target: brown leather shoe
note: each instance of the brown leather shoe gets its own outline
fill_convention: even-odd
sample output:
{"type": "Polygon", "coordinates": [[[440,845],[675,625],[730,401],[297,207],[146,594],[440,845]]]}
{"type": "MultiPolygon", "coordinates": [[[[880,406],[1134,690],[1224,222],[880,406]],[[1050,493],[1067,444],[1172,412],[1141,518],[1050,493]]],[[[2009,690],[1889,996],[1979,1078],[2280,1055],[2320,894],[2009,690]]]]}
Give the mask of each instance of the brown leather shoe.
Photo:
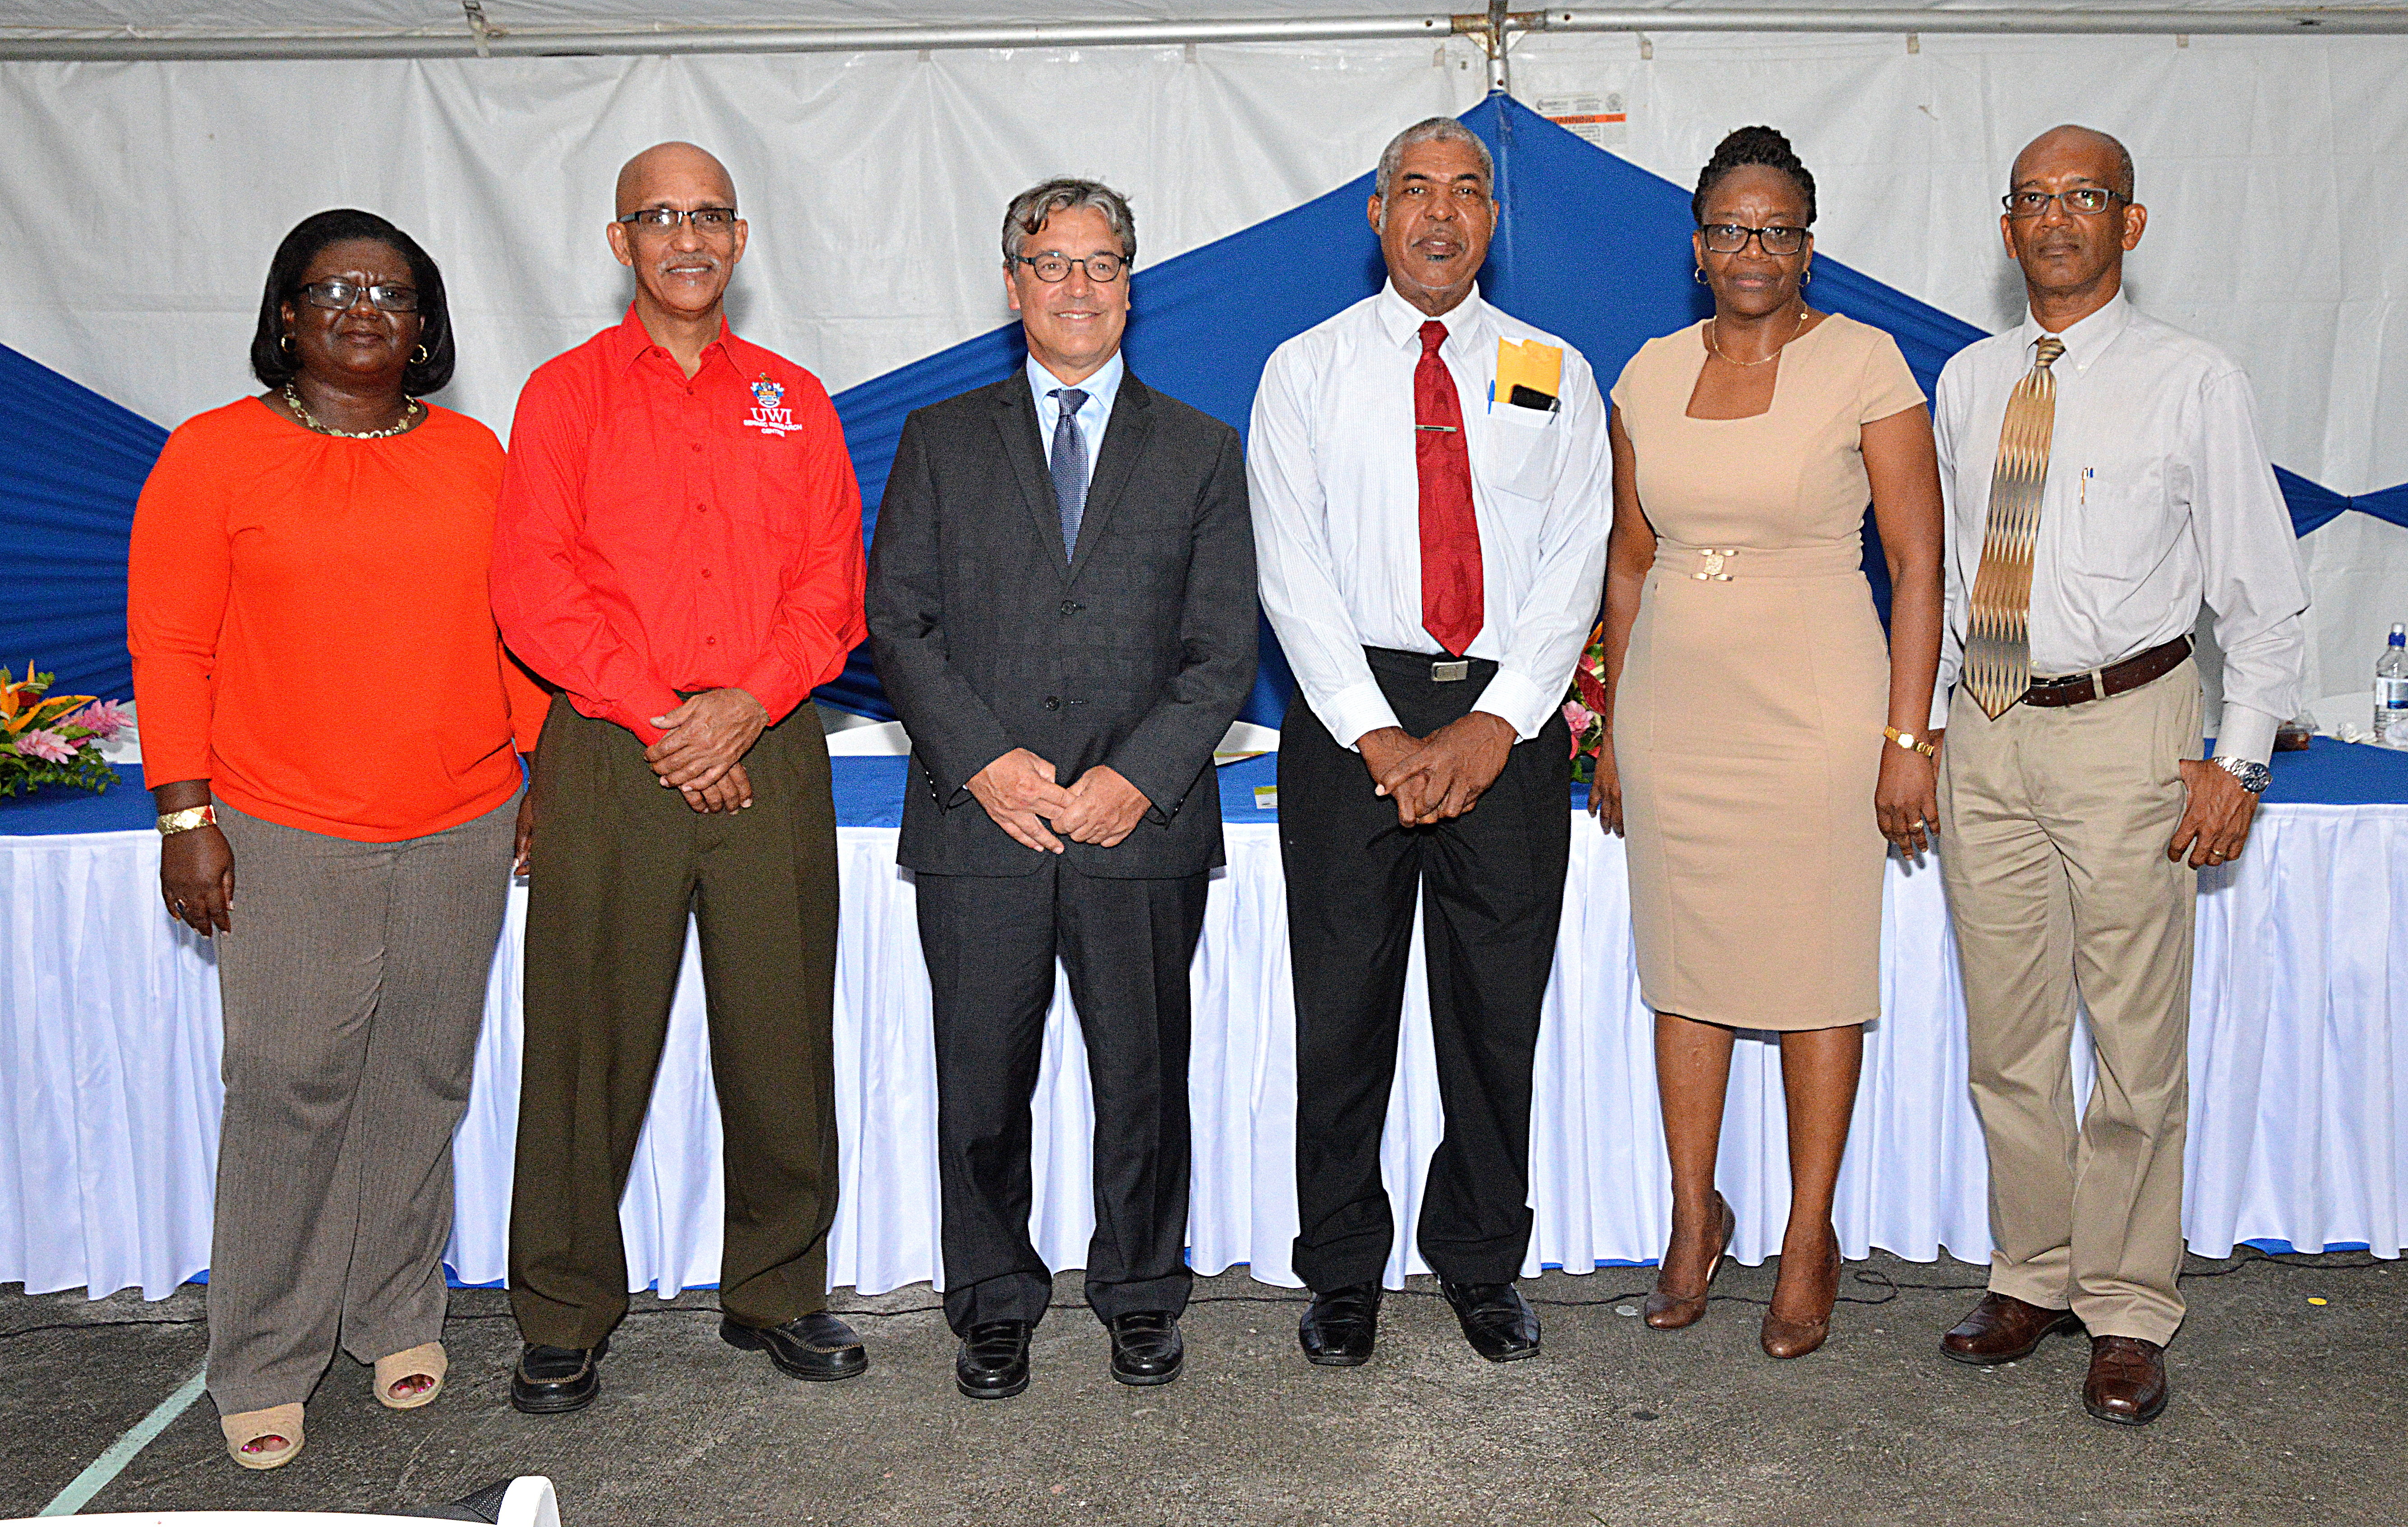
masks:
{"type": "Polygon", "coordinates": [[[2147,1424],[2164,1410],[2169,1395],[2161,1346],[2142,1338],[2106,1335],[2093,1337],[2091,1361],[2083,1391],[2085,1409],[2094,1418],[2115,1424],[2134,1426],[2147,1424]]]}
{"type": "Polygon", "coordinates": [[[1828,1338],[1840,1275],[1841,1258],[1836,1233],[1826,1227],[1830,1248],[1821,1259],[1799,1268],[1795,1281],[1806,1292],[1795,1304],[1806,1306],[1804,1320],[1781,1315],[1782,1285],[1791,1282],[1791,1259],[1784,1255],[1782,1276],[1760,1328],[1760,1347],[1770,1357],[1784,1360],[1799,1358],[1817,1350],[1828,1338]]]}
{"type": "Polygon", "coordinates": [[[1666,1280],[1670,1272],[1669,1256],[1660,1266],[1656,1286],[1644,1302],[1643,1320],[1648,1326],[1659,1330],[1682,1329],[1698,1321],[1706,1311],[1711,1285],[1724,1261],[1735,1233],[1735,1214],[1718,1192],[1714,1195],[1718,1237],[1695,1296],[1675,1296],[1667,1291],[1666,1280]]]}
{"type": "Polygon", "coordinates": [[[2029,1356],[2047,1334],[2079,1330],[2082,1322],[2069,1310],[2045,1308],[1994,1291],[1986,1294],[1964,1319],[1943,1334],[1940,1345],[1942,1356],[1970,1364],[1993,1364],[2018,1361],[2029,1356]]]}

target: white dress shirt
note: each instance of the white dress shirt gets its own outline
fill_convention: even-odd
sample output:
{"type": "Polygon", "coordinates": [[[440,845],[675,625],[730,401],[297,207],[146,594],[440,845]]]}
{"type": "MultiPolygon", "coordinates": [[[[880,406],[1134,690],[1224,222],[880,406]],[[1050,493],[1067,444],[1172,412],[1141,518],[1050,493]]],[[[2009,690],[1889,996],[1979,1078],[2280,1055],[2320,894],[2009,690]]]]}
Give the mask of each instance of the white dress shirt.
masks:
{"type": "MultiPolygon", "coordinates": [[[[2224,712],[2215,732],[2218,754],[2265,763],[2280,721],[2297,713],[2304,682],[2306,591],[2291,521],[2257,429],[2254,397],[2244,372],[2214,346],[2140,313],[2121,295],[2058,335],[2067,350],[2054,364],[2056,401],[2051,452],[2034,554],[2028,621],[2030,672],[2052,677],[2100,669],[2191,632],[2204,601],[2223,656],[2224,712]]],[[[2043,329],[2029,316],[2020,329],[1974,343],[1949,360],[1938,386],[1934,423],[1946,512],[1947,613],[1931,726],[1943,727],[1968,631],[1970,594],[1984,549],[1993,472],[2007,399],[2032,364],[2043,329]]]]}
{"type": "Polygon", "coordinates": [[[1076,416],[1086,448],[1086,476],[1091,484],[1101,444],[1126,366],[1117,348],[1106,363],[1088,378],[1075,384],[1065,384],[1032,355],[1026,359],[1025,369],[1034,395],[1039,437],[1049,467],[1062,405],[1052,392],[1073,386],[1088,394],[1076,416]]]}
{"type": "MultiPolygon", "coordinates": [[[[1362,651],[1366,646],[1444,655],[1423,625],[1414,387],[1425,315],[1389,287],[1280,346],[1268,362],[1253,409],[1247,464],[1262,603],[1297,681],[1300,694],[1340,744],[1352,748],[1365,733],[1398,724],[1362,651]]],[[[1484,625],[1464,654],[1498,664],[1472,708],[1498,715],[1527,741],[1561,706],[1571,671],[1598,613],[1611,507],[1606,411],[1588,362],[1566,342],[1488,306],[1476,292],[1440,320],[1449,330],[1439,354],[1453,377],[1463,414],[1481,549],[1484,625]],[[1548,413],[1491,399],[1500,338],[1538,341],[1563,350],[1559,409],[1548,413]]]]}

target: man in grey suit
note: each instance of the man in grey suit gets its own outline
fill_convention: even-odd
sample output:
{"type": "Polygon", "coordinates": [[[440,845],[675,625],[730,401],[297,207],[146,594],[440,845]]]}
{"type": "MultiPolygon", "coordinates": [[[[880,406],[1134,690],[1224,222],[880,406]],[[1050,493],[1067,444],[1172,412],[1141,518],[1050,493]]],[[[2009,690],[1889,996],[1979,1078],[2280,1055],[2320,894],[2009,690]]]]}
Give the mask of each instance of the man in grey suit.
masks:
{"type": "Polygon", "coordinates": [[[1028,355],[1023,373],[912,413],[903,431],[876,525],[868,589],[868,624],[881,680],[912,739],[916,785],[908,795],[898,861],[916,874],[922,945],[933,989],[946,1312],[960,1340],[956,1386],[972,1398],[1009,1397],[1027,1388],[1029,1335],[1049,1303],[1052,1274],[1030,1242],[1030,1110],[1057,956],[1066,969],[1086,1042],[1095,1107],[1095,1232],[1086,1262],[1086,1299],[1111,1334],[1111,1376],[1136,1386],[1169,1382],[1184,1359],[1177,1324],[1191,1283],[1183,1254],[1189,1177],[1189,968],[1223,840],[1211,753],[1253,684],[1256,648],[1254,565],[1240,444],[1234,429],[1143,385],[1120,358],[1136,236],[1124,198],[1094,181],[1055,179],[1014,199],[1002,227],[1009,298],[1022,317],[1028,355]]]}

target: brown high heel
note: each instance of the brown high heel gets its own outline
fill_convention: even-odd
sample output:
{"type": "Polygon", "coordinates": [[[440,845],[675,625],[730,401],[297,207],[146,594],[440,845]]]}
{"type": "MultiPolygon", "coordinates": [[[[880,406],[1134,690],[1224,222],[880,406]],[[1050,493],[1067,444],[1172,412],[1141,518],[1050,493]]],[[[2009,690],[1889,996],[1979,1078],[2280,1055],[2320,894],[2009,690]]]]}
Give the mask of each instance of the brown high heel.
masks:
{"type": "MultiPolygon", "coordinates": [[[[1837,1234],[1831,1231],[1829,1249],[1819,1264],[1824,1285],[1819,1296],[1820,1316],[1811,1320],[1799,1321],[1781,1317],[1769,1306],[1761,1325],[1760,1343],[1765,1353],[1776,1359],[1788,1360],[1810,1354],[1825,1344],[1829,1332],[1831,1312],[1836,1299],[1841,1259],[1837,1234]]],[[[1775,1303],[1779,1296],[1776,1283],[1775,1303]]]]}
{"type": "Polygon", "coordinates": [[[1735,1215],[1718,1191],[1713,1197],[1719,1219],[1719,1240],[1698,1294],[1688,1297],[1676,1297],[1667,1293],[1663,1286],[1663,1270],[1660,1266],[1657,1285],[1645,1301],[1643,1316],[1646,1325],[1658,1330],[1677,1330],[1695,1323],[1705,1314],[1712,1282],[1718,1272],[1735,1234],[1735,1215]]]}

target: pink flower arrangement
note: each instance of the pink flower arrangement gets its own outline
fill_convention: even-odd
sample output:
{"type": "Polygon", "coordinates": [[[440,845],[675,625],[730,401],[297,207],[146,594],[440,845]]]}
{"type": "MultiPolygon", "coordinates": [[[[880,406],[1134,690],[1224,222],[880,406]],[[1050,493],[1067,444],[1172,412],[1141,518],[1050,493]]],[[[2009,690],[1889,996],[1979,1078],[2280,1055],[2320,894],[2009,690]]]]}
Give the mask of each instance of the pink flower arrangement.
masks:
{"type": "Polygon", "coordinates": [[[41,759],[52,764],[64,764],[73,760],[76,750],[64,736],[54,732],[44,730],[31,730],[20,735],[15,742],[15,749],[24,755],[41,759]]]}
{"type": "Polygon", "coordinates": [[[33,671],[30,663],[22,678],[0,665],[0,797],[12,797],[52,784],[99,792],[119,780],[101,754],[97,740],[125,727],[133,719],[116,702],[97,702],[91,695],[53,695],[50,692],[53,675],[33,671]]]}
{"type": "Polygon", "coordinates": [[[96,737],[112,738],[119,732],[133,724],[133,716],[124,705],[115,700],[97,700],[86,705],[68,718],[68,724],[80,726],[96,737]]]}

